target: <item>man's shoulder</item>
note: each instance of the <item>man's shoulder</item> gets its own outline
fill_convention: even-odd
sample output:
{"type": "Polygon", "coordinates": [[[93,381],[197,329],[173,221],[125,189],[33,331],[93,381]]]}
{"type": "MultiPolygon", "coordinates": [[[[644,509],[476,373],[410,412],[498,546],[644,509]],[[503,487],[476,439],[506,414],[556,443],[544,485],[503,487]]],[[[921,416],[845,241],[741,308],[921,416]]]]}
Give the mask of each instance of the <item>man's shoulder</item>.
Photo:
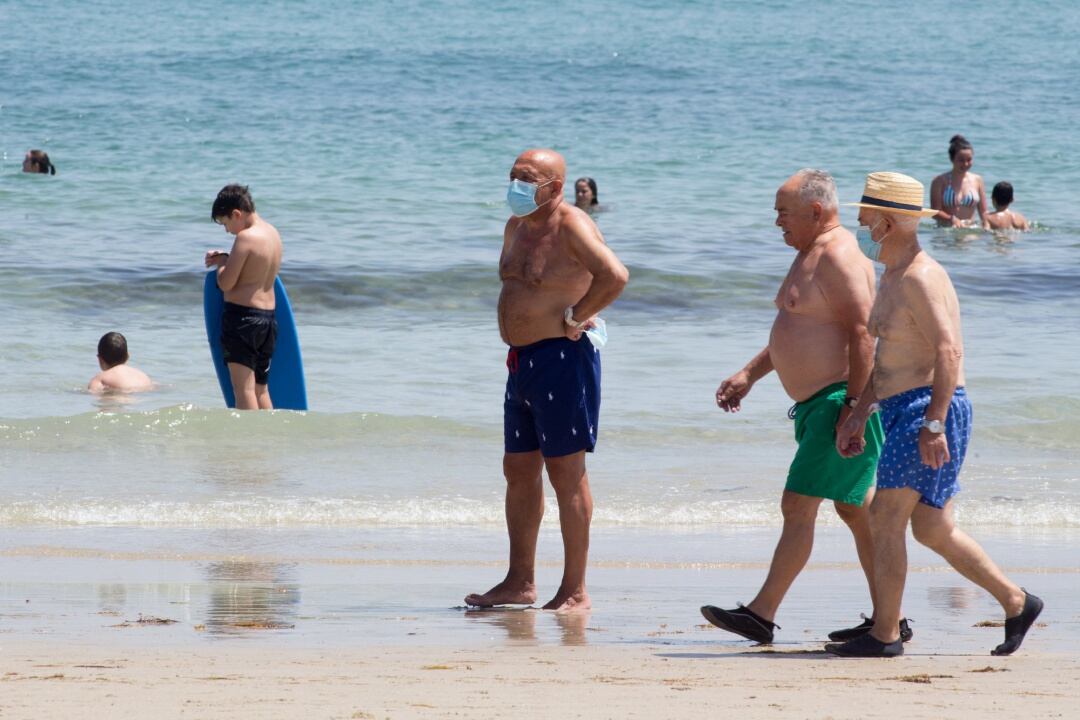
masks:
{"type": "Polygon", "coordinates": [[[818,261],[818,268],[827,272],[839,272],[844,274],[864,271],[870,264],[869,259],[864,256],[860,250],[853,234],[845,228],[838,227],[830,231],[831,238],[822,248],[818,261]]]}
{"type": "Polygon", "coordinates": [[[933,258],[924,252],[907,267],[900,278],[900,285],[905,291],[925,294],[936,288],[946,285],[951,285],[951,280],[945,268],[933,258]]]}
{"type": "Polygon", "coordinates": [[[280,235],[275,227],[266,221],[261,222],[249,228],[240,231],[236,236],[236,242],[239,243],[256,245],[277,243],[280,242],[280,235]]]}
{"type": "Polygon", "coordinates": [[[565,237],[588,240],[597,239],[602,240],[594,222],[587,213],[574,205],[564,203],[555,211],[558,213],[557,220],[560,232],[565,237]]]}

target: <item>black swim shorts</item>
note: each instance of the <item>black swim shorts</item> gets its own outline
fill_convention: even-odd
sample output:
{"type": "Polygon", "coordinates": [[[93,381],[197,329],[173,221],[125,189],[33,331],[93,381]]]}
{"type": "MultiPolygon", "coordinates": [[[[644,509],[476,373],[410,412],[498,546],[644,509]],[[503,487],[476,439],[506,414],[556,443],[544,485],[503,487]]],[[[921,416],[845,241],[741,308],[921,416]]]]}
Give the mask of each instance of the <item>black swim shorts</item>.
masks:
{"type": "Polygon", "coordinates": [[[226,363],[236,363],[254,370],[256,384],[264,385],[268,383],[270,365],[276,342],[277,326],[274,310],[259,309],[226,302],[224,306],[222,321],[221,342],[226,363]]]}

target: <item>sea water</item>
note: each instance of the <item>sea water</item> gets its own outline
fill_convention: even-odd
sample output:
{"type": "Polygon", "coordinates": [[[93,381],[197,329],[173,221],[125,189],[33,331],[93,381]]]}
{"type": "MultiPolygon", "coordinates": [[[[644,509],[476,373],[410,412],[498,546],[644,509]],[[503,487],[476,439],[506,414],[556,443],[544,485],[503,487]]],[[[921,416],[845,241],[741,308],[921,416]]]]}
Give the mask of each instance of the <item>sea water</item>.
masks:
{"type": "MultiPolygon", "coordinates": [[[[1077,35],[1080,9],[1070,2],[985,2],[978,17],[949,14],[939,4],[673,3],[276,2],[223,12],[219,2],[1,2],[0,153],[0,542],[10,558],[142,552],[208,559],[235,556],[472,560],[494,564],[478,573],[494,582],[505,554],[500,432],[505,356],[495,316],[507,176],[515,155],[528,146],[552,146],[567,157],[569,179],[591,175],[599,185],[598,227],[632,274],[626,292],[605,314],[613,338],[603,351],[603,404],[598,451],[589,460],[599,541],[593,558],[632,562],[665,546],[680,563],[725,554],[716,534],[753,540],[749,556],[767,561],[779,522],[778,499],[794,446],[787,399],[774,376],[759,382],[733,417],[715,407],[714,390],[764,346],[775,310],[772,300],[793,256],[774,224],[774,191],[792,172],[809,165],[834,173],[842,200],[858,200],[867,171],[896,170],[929,181],[948,169],[947,140],[958,131],[971,140],[986,187],[1007,179],[1035,231],[1013,236],[922,227],[921,242],[951,273],[960,298],[975,429],[956,510],[966,528],[1046,555],[1020,555],[1028,566],[1074,567],[1080,522],[1080,379],[1075,369],[1080,310],[1080,214],[1074,193],[1080,165],[1077,35]],[[281,274],[292,299],[305,359],[311,412],[240,414],[223,409],[201,322],[202,255],[233,240],[209,219],[213,197],[228,182],[249,184],[261,214],[280,229],[286,250],[281,274]],[[127,335],[132,358],[161,388],[125,401],[87,395],[98,337],[113,329],[127,335]],[[55,178],[20,173],[21,156],[31,147],[46,149],[59,170],[55,178]]],[[[551,504],[541,551],[558,560],[557,516],[551,504]]],[[[856,212],[845,207],[840,218],[854,230],[856,212]]]]}

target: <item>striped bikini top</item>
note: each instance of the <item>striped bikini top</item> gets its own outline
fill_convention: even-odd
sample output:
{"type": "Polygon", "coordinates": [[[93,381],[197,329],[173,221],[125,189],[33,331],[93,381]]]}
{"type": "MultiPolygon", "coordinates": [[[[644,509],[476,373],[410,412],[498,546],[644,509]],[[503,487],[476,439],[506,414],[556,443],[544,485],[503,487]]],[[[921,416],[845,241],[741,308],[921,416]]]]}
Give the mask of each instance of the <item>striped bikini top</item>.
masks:
{"type": "Polygon", "coordinates": [[[979,201],[979,192],[975,190],[970,191],[965,195],[958,198],[953,188],[950,176],[947,185],[943,193],[943,203],[946,207],[965,206],[975,206],[979,201]]]}

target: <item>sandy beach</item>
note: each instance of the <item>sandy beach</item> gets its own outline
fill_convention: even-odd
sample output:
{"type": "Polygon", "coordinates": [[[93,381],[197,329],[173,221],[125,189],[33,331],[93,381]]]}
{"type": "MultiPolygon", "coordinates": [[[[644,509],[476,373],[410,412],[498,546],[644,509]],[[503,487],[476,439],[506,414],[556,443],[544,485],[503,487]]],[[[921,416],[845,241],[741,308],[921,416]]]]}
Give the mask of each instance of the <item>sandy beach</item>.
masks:
{"type": "MultiPolygon", "coordinates": [[[[0,97],[0,301],[7,331],[0,361],[0,719],[147,718],[770,718],[1080,718],[1080,376],[1078,372],[1080,207],[1076,200],[1080,2],[980,3],[977,16],[930,3],[510,3],[233,3],[103,2],[3,2],[5,95],[0,97]],[[950,169],[949,137],[970,139],[983,198],[1005,180],[1033,230],[1024,234],[922,224],[919,242],[949,273],[960,301],[966,386],[976,415],[955,509],[957,521],[1015,582],[1045,600],[1045,610],[1015,656],[991,657],[1004,632],[998,603],[910,538],[903,611],[915,634],[902,659],[854,661],[823,654],[828,632],[855,626],[873,607],[851,534],[829,502],[821,507],[811,557],[776,613],[775,646],[761,648],[706,623],[698,608],[751,603],[766,577],[783,521],[780,501],[796,445],[789,395],[774,373],[758,382],[736,415],[717,408],[716,388],[769,343],[779,289],[797,255],[778,226],[777,187],[801,167],[822,168],[836,180],[842,226],[855,233],[867,172],[893,170],[931,184],[950,169]],[[509,174],[519,152],[539,144],[557,149],[567,161],[563,203],[574,203],[577,177],[595,181],[595,226],[630,273],[629,286],[601,315],[606,323],[598,446],[587,462],[593,502],[587,583],[592,611],[568,616],[527,609],[468,611],[463,598],[489,589],[507,573],[503,412],[508,371],[499,310],[509,174]],[[215,376],[203,308],[207,249],[231,247],[232,236],[211,219],[214,194],[229,182],[248,185],[260,213],[280,230],[285,248],[281,270],[302,344],[309,412],[228,410],[215,376]],[[120,398],[87,392],[100,336],[114,330],[128,338],[131,364],[151,376],[157,389],[120,398]],[[48,152],[56,175],[22,172],[30,148],[48,152]]],[[[565,566],[557,500],[549,487],[537,551],[538,606],[554,597],[565,566]]]]}
{"type": "MultiPolygon", "coordinates": [[[[501,571],[499,562],[456,563],[400,561],[381,563],[132,558],[121,553],[5,551],[0,560],[0,718],[74,717],[90,710],[96,719],[145,717],[360,718],[471,717],[696,718],[706,713],[752,718],[904,718],[1071,717],[1080,680],[1078,574],[1065,555],[1027,541],[1060,561],[1039,567],[1026,566],[1013,538],[990,539],[989,545],[1011,561],[1006,569],[1047,601],[1047,609],[1016,656],[993,658],[988,651],[1001,640],[1000,611],[991,598],[914,547],[904,609],[916,632],[902,659],[863,661],[832,657],[821,652],[827,631],[854,623],[866,602],[864,582],[856,564],[842,561],[848,539],[838,530],[822,532],[817,553],[781,609],[775,646],[761,647],[719,631],[700,618],[699,604],[749,601],[767,566],[761,561],[722,563],[630,563],[616,560],[616,550],[601,536],[590,586],[595,605],[591,612],[560,614],[527,609],[465,610],[459,598],[501,571]]],[[[546,557],[539,568],[541,588],[553,589],[561,566],[546,557]]],[[[764,544],[745,529],[739,533],[750,548],[764,544]]],[[[678,555],[679,543],[667,543],[666,552],[678,555]]]]}
{"type": "Polygon", "coordinates": [[[755,650],[719,645],[709,652],[687,652],[660,645],[466,648],[273,649],[237,646],[191,650],[94,648],[23,642],[4,646],[0,669],[0,718],[76,717],[91,709],[96,720],[142,717],[376,718],[492,717],[697,718],[704,714],[748,718],[857,718],[902,716],[906,718],[1069,717],[1074,710],[1080,663],[1075,655],[1039,654],[1005,658],[914,654],[895,661],[853,661],[800,650],[755,650]]]}

